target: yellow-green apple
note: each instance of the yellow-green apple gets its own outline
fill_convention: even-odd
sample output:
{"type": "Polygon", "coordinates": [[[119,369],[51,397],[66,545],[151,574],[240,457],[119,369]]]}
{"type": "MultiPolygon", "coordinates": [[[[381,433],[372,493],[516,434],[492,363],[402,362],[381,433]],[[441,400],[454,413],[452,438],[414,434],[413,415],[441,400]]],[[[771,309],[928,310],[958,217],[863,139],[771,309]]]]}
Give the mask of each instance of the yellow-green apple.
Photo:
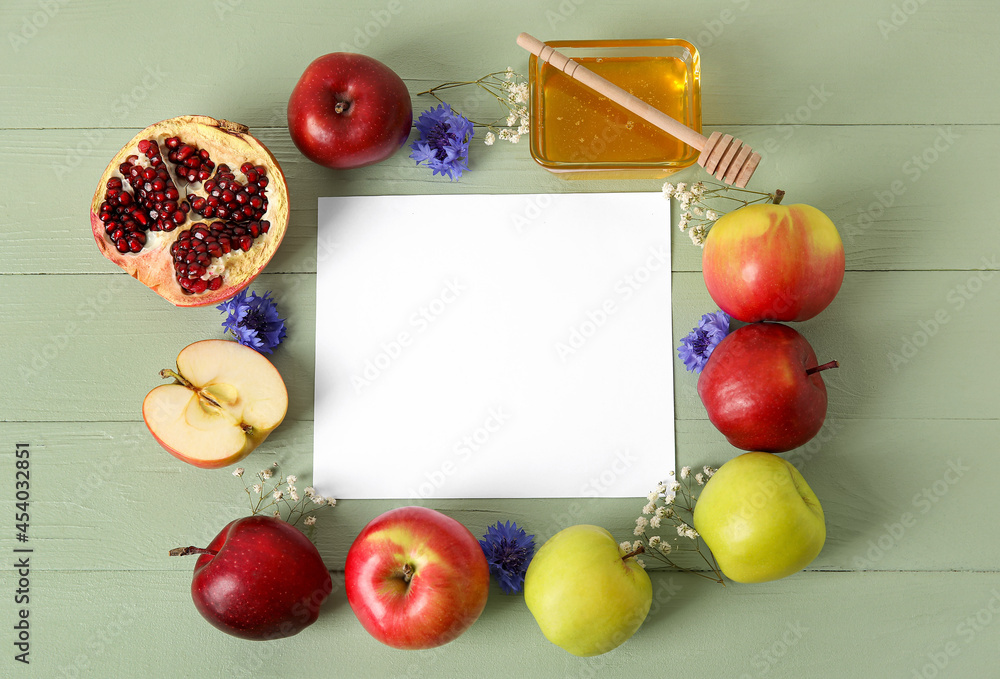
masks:
{"type": "Polygon", "coordinates": [[[723,216],[712,227],[705,241],[703,255],[703,276],[710,295],[720,308],[740,321],[804,321],[817,315],[833,300],[841,286],[845,270],[845,256],[842,241],[832,221],[818,209],[803,204],[789,205],[757,204],[741,208],[723,216]]]}
{"type": "Polygon", "coordinates": [[[725,463],[708,481],[697,499],[693,519],[695,528],[715,557],[722,572],[732,580],[743,583],[755,583],[779,579],[800,571],[815,559],[824,545],[826,532],[823,510],[816,496],[796,468],[784,459],[770,453],[749,451],[725,463]]]}
{"type": "Polygon", "coordinates": [[[457,520],[429,508],[412,506],[391,510],[373,519],[359,534],[348,551],[345,567],[345,585],[348,602],[362,625],[373,637],[385,644],[398,649],[428,649],[448,643],[458,637],[476,621],[485,607],[489,590],[489,567],[482,549],[473,534],[457,520]]]}
{"type": "Polygon", "coordinates": [[[172,556],[198,554],[191,590],[196,608],[213,626],[231,635],[251,640],[270,640],[294,635],[317,620],[320,607],[332,591],[332,580],[316,547],[300,530],[279,518],[264,516],[251,516],[236,520],[227,525],[206,548],[188,547],[171,550],[172,556]]]}
{"type": "Polygon", "coordinates": [[[593,656],[605,653],[617,647],[631,637],[643,623],[652,603],[652,586],[649,577],[633,555],[624,554],[608,530],[592,525],[577,525],[559,531],[540,548],[530,563],[525,576],[524,594],[526,604],[546,638],[575,656],[593,656]]]}
{"type": "Polygon", "coordinates": [[[711,421],[735,447],[751,451],[784,452],[807,443],[821,429],[827,410],[827,394],[821,371],[839,366],[835,360],[819,365],[813,349],[802,335],[790,327],[776,323],[754,323],[740,328],[726,336],[713,350],[699,377],[697,389],[711,421]]]}
{"type": "Polygon", "coordinates": [[[386,159],[398,150],[406,141],[412,125],[412,109],[410,96],[403,80],[385,64],[365,55],[342,52],[319,57],[308,66],[295,86],[289,100],[287,110],[288,127],[293,142],[306,157],[321,165],[336,169],[356,168],[386,159]]]}
{"type": "Polygon", "coordinates": [[[143,403],[143,417],[154,438],[168,451],[179,459],[201,468],[217,468],[236,463],[257,447],[283,421],[288,405],[287,390],[278,370],[257,351],[229,340],[204,340],[185,347],[177,357],[177,371],[167,369],[160,371],[161,377],[174,379],[175,383],[156,387],[148,393],[143,403]]]}

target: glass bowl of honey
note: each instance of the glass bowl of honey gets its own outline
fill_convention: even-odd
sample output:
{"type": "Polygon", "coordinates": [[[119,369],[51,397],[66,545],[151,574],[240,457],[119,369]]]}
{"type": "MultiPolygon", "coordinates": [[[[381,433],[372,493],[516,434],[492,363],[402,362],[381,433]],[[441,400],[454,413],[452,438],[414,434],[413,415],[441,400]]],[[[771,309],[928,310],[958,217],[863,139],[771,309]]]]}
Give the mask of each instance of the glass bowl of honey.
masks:
{"type": "MultiPolygon", "coordinates": [[[[569,77],[532,54],[529,61],[530,119],[530,148],[532,157],[543,167],[565,179],[662,178],[693,164],[699,155],[698,151],[569,77]]],[[[701,132],[700,59],[697,48],[683,39],[648,39],[644,40],[590,40],[545,42],[558,51],[696,131],[701,132]]]]}

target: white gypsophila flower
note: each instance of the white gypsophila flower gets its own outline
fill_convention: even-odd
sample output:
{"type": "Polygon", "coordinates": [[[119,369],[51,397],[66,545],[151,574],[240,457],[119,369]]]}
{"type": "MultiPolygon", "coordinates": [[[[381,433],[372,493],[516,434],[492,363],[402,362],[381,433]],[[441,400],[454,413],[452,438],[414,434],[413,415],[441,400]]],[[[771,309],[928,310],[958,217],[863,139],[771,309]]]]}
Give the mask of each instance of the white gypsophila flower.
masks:
{"type": "Polygon", "coordinates": [[[666,491],[666,485],[662,482],[657,485],[656,491],[658,495],[658,496],[664,494],[666,491]]]}
{"type": "Polygon", "coordinates": [[[681,182],[676,185],[676,188],[678,193],[685,192],[687,191],[687,183],[683,182],[681,182]]]}
{"type": "Polygon", "coordinates": [[[526,106],[521,106],[516,109],[517,116],[522,119],[522,122],[527,122],[529,117],[529,113],[526,106]]]}
{"type": "Polygon", "coordinates": [[[233,476],[239,478],[243,476],[245,469],[241,467],[238,467],[237,469],[232,472],[233,476]]]}
{"type": "Polygon", "coordinates": [[[641,528],[645,528],[648,524],[648,520],[644,516],[640,516],[635,521],[636,525],[641,528]]]}
{"type": "Polygon", "coordinates": [[[700,217],[704,216],[704,210],[700,207],[696,206],[692,208],[692,213],[696,216],[700,217]]]}
{"type": "Polygon", "coordinates": [[[670,511],[668,507],[657,507],[655,514],[657,518],[662,518],[666,516],[668,511],[670,511]]]}
{"type": "Polygon", "coordinates": [[[668,507],[669,508],[665,508],[665,510],[664,514],[662,518],[672,518],[674,515],[674,511],[673,509],[668,507]]]}
{"type": "Polygon", "coordinates": [[[280,511],[276,510],[273,511],[272,516],[276,517],[280,517],[280,511]]]}
{"type": "Polygon", "coordinates": [[[252,486],[252,490],[256,493],[260,493],[262,489],[262,485],[260,484],[255,484],[252,486]]]}
{"type": "Polygon", "coordinates": [[[659,528],[661,524],[661,519],[659,516],[655,516],[650,519],[650,526],[653,528],[659,528]]]}
{"type": "Polygon", "coordinates": [[[509,129],[501,129],[498,134],[498,138],[501,140],[509,140],[513,136],[513,132],[509,129]]]}
{"type": "Polygon", "coordinates": [[[280,490],[275,490],[272,495],[274,499],[274,500],[278,501],[282,500],[284,496],[282,491],[280,490]]]}
{"type": "Polygon", "coordinates": [[[321,496],[315,495],[310,498],[313,504],[319,505],[323,505],[325,503],[325,499],[321,496]]]}
{"type": "Polygon", "coordinates": [[[629,551],[636,551],[640,549],[643,545],[642,541],[640,540],[635,540],[631,545],[631,547],[629,551]]]}
{"type": "Polygon", "coordinates": [[[703,469],[704,473],[706,477],[711,478],[717,470],[709,466],[704,466],[703,469]]]}
{"type": "Polygon", "coordinates": [[[649,538],[649,543],[651,547],[656,547],[661,543],[662,539],[659,535],[654,535],[649,538]]]}
{"type": "Polygon", "coordinates": [[[306,496],[311,498],[311,497],[315,496],[315,488],[312,486],[307,486],[304,490],[304,492],[306,496]]]}
{"type": "Polygon", "coordinates": [[[672,552],[672,548],[669,542],[662,542],[659,546],[659,551],[664,555],[668,555],[672,552]]]}
{"type": "Polygon", "coordinates": [[[717,220],[720,217],[716,211],[710,209],[707,210],[705,215],[708,220],[713,221],[717,220]]]}
{"type": "Polygon", "coordinates": [[[264,469],[260,474],[261,478],[265,480],[270,479],[273,475],[271,470],[269,469],[264,469]]]}
{"type": "Polygon", "coordinates": [[[514,76],[515,75],[514,71],[512,67],[508,66],[504,73],[505,80],[511,80],[514,76]]]}
{"type": "Polygon", "coordinates": [[[699,472],[695,476],[696,482],[700,485],[704,485],[705,481],[705,477],[704,474],[699,472]]]}
{"type": "Polygon", "coordinates": [[[338,501],[334,498],[326,498],[326,504],[331,507],[335,507],[338,501]]]}
{"type": "Polygon", "coordinates": [[[286,483],[290,485],[295,483],[297,481],[297,477],[294,475],[288,475],[286,478],[286,483]]]}
{"type": "Polygon", "coordinates": [[[647,504],[642,508],[642,513],[646,515],[652,515],[655,510],[655,503],[651,502],[647,504]]]}
{"type": "Polygon", "coordinates": [[[699,533],[694,529],[689,527],[685,532],[684,537],[694,540],[699,537],[699,533]]]}
{"type": "Polygon", "coordinates": [[[274,468],[277,468],[279,465],[277,461],[275,461],[272,463],[272,467],[274,468]]]}
{"type": "Polygon", "coordinates": [[[515,113],[511,112],[509,116],[507,117],[506,122],[507,126],[514,126],[517,122],[517,117],[515,113]]]}
{"type": "Polygon", "coordinates": [[[633,557],[635,561],[638,565],[644,569],[645,569],[645,565],[644,561],[640,558],[637,557],[633,557]]]}
{"type": "Polygon", "coordinates": [[[670,490],[671,492],[675,492],[679,490],[681,486],[679,482],[675,481],[671,483],[670,490]]]}
{"type": "Polygon", "coordinates": [[[521,123],[517,130],[517,135],[523,135],[527,134],[530,130],[529,126],[525,123],[521,123]]]}
{"type": "Polygon", "coordinates": [[[511,144],[516,144],[519,142],[520,138],[520,134],[514,134],[510,139],[511,144]]]}
{"type": "Polygon", "coordinates": [[[650,503],[655,502],[658,498],[660,494],[658,491],[654,490],[647,494],[647,499],[650,503]]]}
{"type": "Polygon", "coordinates": [[[680,477],[682,479],[686,479],[690,476],[691,470],[691,466],[686,466],[681,468],[680,477]]]}
{"type": "Polygon", "coordinates": [[[686,523],[682,522],[676,527],[677,535],[683,538],[686,534],[686,532],[690,527],[686,523]]]}
{"type": "Polygon", "coordinates": [[[624,541],[619,544],[619,549],[624,553],[631,551],[631,543],[627,541],[624,541]]]}
{"type": "Polygon", "coordinates": [[[673,197],[675,191],[675,187],[671,182],[667,182],[663,185],[662,190],[664,198],[669,199],[673,197]]]}
{"type": "Polygon", "coordinates": [[[315,524],[316,522],[316,517],[314,516],[309,516],[304,519],[304,524],[307,526],[311,526],[315,524]]]}
{"type": "Polygon", "coordinates": [[[485,136],[484,142],[486,146],[491,146],[494,144],[496,137],[493,132],[488,132],[485,136]]]}
{"type": "Polygon", "coordinates": [[[638,525],[634,528],[633,533],[634,535],[639,536],[637,535],[642,535],[643,531],[643,527],[642,527],[638,525]]]}
{"type": "Polygon", "coordinates": [[[691,185],[690,189],[693,195],[699,197],[703,195],[705,191],[704,182],[698,182],[691,185]]]}
{"type": "Polygon", "coordinates": [[[294,487],[289,490],[289,496],[292,501],[295,502],[299,501],[300,498],[295,488],[294,487]]]}

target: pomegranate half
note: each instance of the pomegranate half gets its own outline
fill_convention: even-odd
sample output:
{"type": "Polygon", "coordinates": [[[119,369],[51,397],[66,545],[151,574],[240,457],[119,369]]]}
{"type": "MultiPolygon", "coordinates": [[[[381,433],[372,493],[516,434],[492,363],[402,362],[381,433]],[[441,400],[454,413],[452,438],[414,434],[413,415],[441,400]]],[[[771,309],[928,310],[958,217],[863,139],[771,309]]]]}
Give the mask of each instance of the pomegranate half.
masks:
{"type": "Polygon", "coordinates": [[[222,302],[246,287],[272,258],[286,230],[289,213],[287,183],[276,160],[263,144],[249,134],[246,126],[205,116],[180,116],[151,125],[134,137],[113,159],[102,176],[91,205],[91,226],[101,254],[176,306],[201,306],[222,302]]]}

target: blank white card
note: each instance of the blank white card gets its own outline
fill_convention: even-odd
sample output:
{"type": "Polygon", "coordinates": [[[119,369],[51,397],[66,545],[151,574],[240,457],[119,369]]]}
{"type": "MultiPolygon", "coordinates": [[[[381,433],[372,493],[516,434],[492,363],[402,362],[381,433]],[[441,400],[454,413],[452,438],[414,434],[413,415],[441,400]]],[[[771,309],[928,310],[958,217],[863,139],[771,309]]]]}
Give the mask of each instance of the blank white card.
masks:
{"type": "Polygon", "coordinates": [[[392,196],[324,198],[319,199],[314,474],[316,492],[341,498],[625,497],[646,495],[674,466],[669,202],[659,193],[612,194],[392,196]]]}

